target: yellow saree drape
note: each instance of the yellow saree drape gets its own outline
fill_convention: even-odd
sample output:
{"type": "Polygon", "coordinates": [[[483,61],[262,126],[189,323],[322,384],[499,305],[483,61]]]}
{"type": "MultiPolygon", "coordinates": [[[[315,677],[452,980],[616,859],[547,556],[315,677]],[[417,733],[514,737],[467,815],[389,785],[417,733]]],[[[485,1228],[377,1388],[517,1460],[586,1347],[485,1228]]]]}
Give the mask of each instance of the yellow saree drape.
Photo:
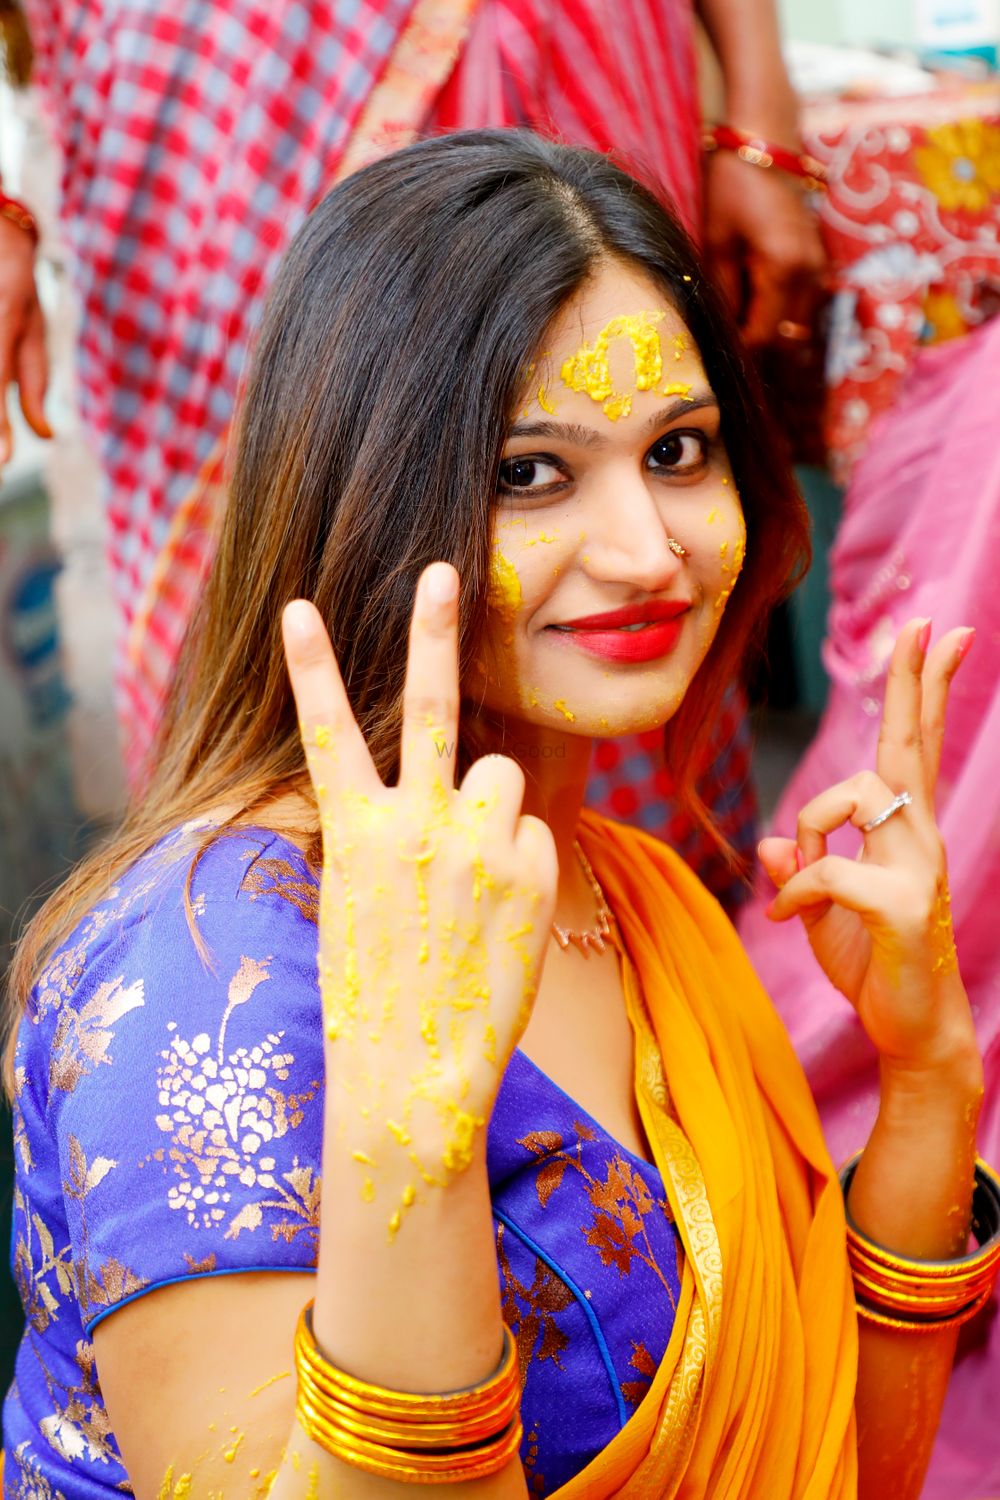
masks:
{"type": "Polygon", "coordinates": [[[648,1396],[623,1430],[595,1461],[560,1491],[561,1500],[675,1496],[690,1500],[854,1500],[858,1483],[853,1401],[857,1366],[857,1330],[839,1182],[825,1148],[816,1109],[786,1034],[723,911],[678,857],[655,839],[584,812],[580,841],[606,893],[626,949],[626,993],[636,1041],[637,1102],[683,1243],[686,1263],[674,1332],[648,1396]]]}

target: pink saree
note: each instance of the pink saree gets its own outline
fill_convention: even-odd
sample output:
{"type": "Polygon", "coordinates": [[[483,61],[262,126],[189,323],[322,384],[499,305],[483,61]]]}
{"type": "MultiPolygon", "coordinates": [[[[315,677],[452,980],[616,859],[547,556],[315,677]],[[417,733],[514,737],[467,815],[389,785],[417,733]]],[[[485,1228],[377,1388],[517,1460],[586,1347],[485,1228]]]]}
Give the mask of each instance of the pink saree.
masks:
{"type": "MultiPolygon", "coordinates": [[[[797,810],[817,792],[874,762],[886,661],[899,625],[917,615],[932,617],[935,636],[963,623],[978,628],[975,646],[952,691],[939,787],[938,814],[948,853],[957,946],[964,979],[972,1000],[986,1071],[986,1096],[980,1131],[980,1153],[989,1160],[1000,1160],[1000,945],[997,940],[997,893],[1000,889],[1000,329],[999,317],[965,338],[923,352],[891,412],[881,420],[850,484],[842,526],[831,560],[832,605],[825,654],[832,692],[818,732],[786,791],[773,820],[773,832],[794,835],[797,810]]],[[[835,1162],[864,1144],[875,1113],[878,1086],[874,1054],[852,1010],[821,975],[800,927],[774,927],[762,913],[769,894],[762,890],[739,924],[749,955],[792,1035],[817,1099],[835,1162]]],[[[1000,1446],[996,1434],[996,1394],[1000,1386],[1000,1319],[995,1301],[963,1334],[924,1500],[987,1500],[1000,1494],[1000,1446]]],[[[833,852],[854,853],[857,836],[848,828],[830,840],[833,852]]]]}

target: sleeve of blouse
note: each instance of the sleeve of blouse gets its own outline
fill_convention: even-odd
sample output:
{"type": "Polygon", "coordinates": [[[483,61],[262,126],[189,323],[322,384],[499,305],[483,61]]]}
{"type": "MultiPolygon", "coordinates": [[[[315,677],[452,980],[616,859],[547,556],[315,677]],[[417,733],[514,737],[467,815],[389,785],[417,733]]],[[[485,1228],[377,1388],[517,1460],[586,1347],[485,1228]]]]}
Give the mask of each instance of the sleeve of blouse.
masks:
{"type": "Polygon", "coordinates": [[[172,861],[87,968],[56,1034],[50,1075],[49,1120],[57,1145],[82,1318],[87,1332],[118,1306],[157,1287],[189,1278],[251,1270],[306,1270],[314,1268],[318,1243],[323,1066],[322,1031],[316,971],[316,885],[297,849],[268,835],[234,834],[223,837],[201,858],[191,888],[195,942],[183,898],[190,857],[172,861]]]}

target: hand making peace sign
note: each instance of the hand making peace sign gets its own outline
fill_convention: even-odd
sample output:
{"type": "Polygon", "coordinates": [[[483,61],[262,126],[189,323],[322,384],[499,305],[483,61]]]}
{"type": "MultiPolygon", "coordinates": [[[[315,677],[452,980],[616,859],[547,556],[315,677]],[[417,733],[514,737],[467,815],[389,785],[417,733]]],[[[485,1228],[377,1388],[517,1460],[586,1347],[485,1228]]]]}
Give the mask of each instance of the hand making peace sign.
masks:
{"type": "Polygon", "coordinates": [[[313,605],[301,600],[287,606],[283,620],[286,655],[324,839],[318,962],[325,1023],[332,1046],[327,1086],[335,1092],[334,1111],[357,1165],[361,1197],[384,1202],[390,1233],[424,1184],[442,1185],[469,1163],[479,1131],[488,1119],[503,1071],[530,1014],[554,905],[558,870],[554,842],[545,822],[521,814],[525,777],[514,760],[494,754],[476,761],[456,790],[454,771],[459,712],[458,649],[458,575],[448,563],[428,566],[418,583],[409,639],[398,787],[383,785],[352,711],[322,619],[313,605]]]}
{"type": "Polygon", "coordinates": [[[928,655],[930,621],[912,620],[900,631],[889,666],[876,769],[863,771],[814,798],[800,811],[796,839],[766,838],[759,847],[761,861],[780,890],[768,909],[775,921],[801,916],[813,950],[827,975],[855,1007],[872,1042],[885,1059],[916,1070],[936,1066],[973,1041],[971,1016],[957,968],[950,913],[945,853],[935,819],[934,800],[950,682],[973,641],[969,629],[951,630],[928,655]],[[847,822],[864,831],[864,842],[856,860],[827,854],[827,835],[847,822]]]}

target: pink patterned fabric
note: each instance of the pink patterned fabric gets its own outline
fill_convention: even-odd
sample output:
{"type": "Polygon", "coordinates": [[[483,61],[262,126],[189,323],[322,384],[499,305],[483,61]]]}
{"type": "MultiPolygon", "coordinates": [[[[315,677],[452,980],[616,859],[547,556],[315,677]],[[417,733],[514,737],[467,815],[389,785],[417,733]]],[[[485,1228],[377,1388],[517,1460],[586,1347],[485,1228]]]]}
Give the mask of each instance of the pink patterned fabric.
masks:
{"type": "Polygon", "coordinates": [[[1000,95],[993,84],[979,89],[953,87],[913,98],[814,104],[804,112],[803,137],[808,150],[828,166],[829,190],[820,204],[820,223],[835,283],[828,346],[825,435],[833,471],[844,481],[865,447],[872,423],[894,403],[902,380],[921,346],[960,336],[983,321],[1000,286],[1000,95]]]}
{"type": "MultiPolygon", "coordinates": [[[[226,430],[266,286],[284,249],[310,207],[334,181],[343,153],[416,8],[411,0],[148,0],[25,0],[37,57],[35,80],[49,100],[64,159],[61,213],[82,312],[79,367],[82,415],[105,473],[112,587],[121,625],[118,682],[127,761],[133,772],[142,764],[191,609],[212,553],[211,508],[195,503],[140,626],[149,649],[126,663],[124,648],[176,518],[202,479],[216,477],[212,458],[226,430]]],[[[603,0],[481,0],[451,87],[423,123],[423,130],[526,122],[579,144],[616,148],[660,177],[691,223],[697,208],[697,118],[690,0],[622,0],[611,27],[603,0]]],[[[456,4],[456,35],[464,39],[468,6],[456,4]]]]}
{"type": "MultiPolygon", "coordinates": [[[[936,635],[961,624],[977,627],[977,641],[952,690],[939,787],[939,818],[949,857],[952,905],[962,973],[972,1001],[987,1074],[979,1147],[985,1159],[1000,1163],[1000,945],[997,938],[997,893],[1000,889],[1000,467],[1000,321],[999,317],[965,338],[921,352],[892,412],[881,419],[855,472],[831,566],[833,600],[825,658],[832,681],[831,698],[819,730],[773,818],[774,832],[794,836],[797,811],[812,795],[874,762],[887,656],[900,625],[916,615],[932,617],[936,635]]],[[[835,1162],[863,1145],[875,1114],[878,1084],[873,1050],[852,1010],[822,976],[799,926],[775,927],[763,916],[763,892],[741,919],[741,934],[761,978],[787,1024],[814,1090],[835,1162]]],[[[1000,1495],[1000,1447],[996,1434],[996,1399],[1000,1384],[1000,1320],[996,1300],[964,1333],[924,1500],[981,1500],[1000,1495]]],[[[830,839],[832,852],[853,853],[858,836],[848,828],[830,839]]]]}

